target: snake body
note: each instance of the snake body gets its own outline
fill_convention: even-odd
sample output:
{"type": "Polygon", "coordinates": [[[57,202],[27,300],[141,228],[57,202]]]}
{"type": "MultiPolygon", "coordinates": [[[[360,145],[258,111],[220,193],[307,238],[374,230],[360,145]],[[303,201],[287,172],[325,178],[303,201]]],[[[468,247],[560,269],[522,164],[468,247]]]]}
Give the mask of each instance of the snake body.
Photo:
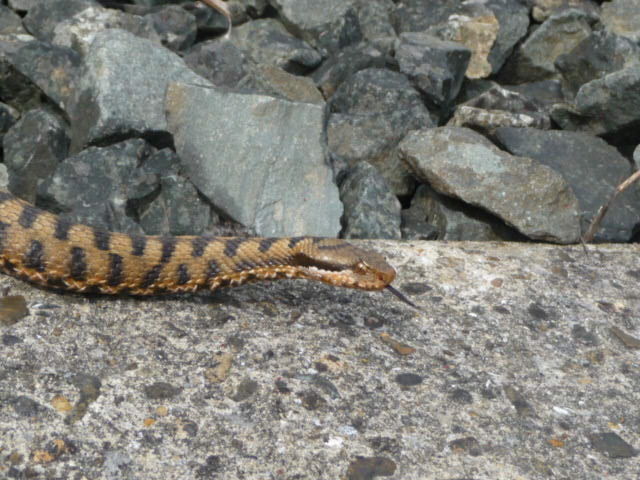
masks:
{"type": "Polygon", "coordinates": [[[0,191],[0,269],[9,274],[48,287],[79,292],[96,292],[108,294],[128,293],[134,295],[149,295],[236,286],[252,281],[286,278],[302,278],[320,281],[337,286],[370,290],[380,290],[389,286],[395,277],[395,271],[380,254],[356,247],[343,240],[317,237],[257,238],[200,236],[141,236],[107,231],[71,222],[63,217],[42,210],[4,191],[0,191]]]}

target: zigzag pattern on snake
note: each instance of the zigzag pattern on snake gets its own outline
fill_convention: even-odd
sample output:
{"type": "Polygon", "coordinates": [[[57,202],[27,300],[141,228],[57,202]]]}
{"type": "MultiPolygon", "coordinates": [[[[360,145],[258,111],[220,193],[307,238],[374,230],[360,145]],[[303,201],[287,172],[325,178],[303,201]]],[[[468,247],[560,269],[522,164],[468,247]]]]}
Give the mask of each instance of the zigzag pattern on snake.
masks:
{"type": "Polygon", "coordinates": [[[108,294],[126,293],[134,295],[148,295],[209,289],[240,285],[252,281],[285,278],[304,278],[344,287],[374,290],[389,288],[397,273],[378,253],[356,247],[340,239],[311,237],[267,238],[216,237],[208,236],[143,236],[112,232],[70,222],[64,218],[37,208],[7,192],[0,191],[0,269],[11,275],[48,287],[80,292],[96,292],[108,294]]]}

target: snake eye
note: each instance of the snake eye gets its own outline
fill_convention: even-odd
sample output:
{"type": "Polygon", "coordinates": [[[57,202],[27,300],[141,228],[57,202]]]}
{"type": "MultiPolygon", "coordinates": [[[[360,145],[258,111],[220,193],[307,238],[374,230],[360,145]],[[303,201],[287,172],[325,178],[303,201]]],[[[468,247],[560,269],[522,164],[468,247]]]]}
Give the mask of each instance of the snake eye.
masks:
{"type": "Polygon", "coordinates": [[[363,274],[367,273],[370,269],[369,265],[365,262],[364,261],[360,261],[355,265],[354,270],[356,273],[363,274]]]}

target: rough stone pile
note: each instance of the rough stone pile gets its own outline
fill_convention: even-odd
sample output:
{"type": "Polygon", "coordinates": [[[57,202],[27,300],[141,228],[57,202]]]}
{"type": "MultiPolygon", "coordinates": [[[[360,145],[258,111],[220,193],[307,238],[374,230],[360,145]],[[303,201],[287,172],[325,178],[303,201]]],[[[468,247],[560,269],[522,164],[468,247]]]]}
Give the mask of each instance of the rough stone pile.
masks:
{"type": "MultiPolygon", "coordinates": [[[[633,150],[640,141],[640,0],[489,0],[481,2],[402,0],[236,0],[227,2],[233,14],[234,30],[225,39],[226,18],[199,2],[60,0],[12,0],[0,7],[0,131],[2,136],[5,183],[17,195],[88,224],[129,232],[178,234],[239,231],[249,234],[472,240],[527,239],[564,243],[578,242],[585,227],[619,182],[633,173],[633,150]]],[[[618,198],[595,238],[599,241],[631,241],[640,218],[640,200],[634,187],[618,198]]]]}

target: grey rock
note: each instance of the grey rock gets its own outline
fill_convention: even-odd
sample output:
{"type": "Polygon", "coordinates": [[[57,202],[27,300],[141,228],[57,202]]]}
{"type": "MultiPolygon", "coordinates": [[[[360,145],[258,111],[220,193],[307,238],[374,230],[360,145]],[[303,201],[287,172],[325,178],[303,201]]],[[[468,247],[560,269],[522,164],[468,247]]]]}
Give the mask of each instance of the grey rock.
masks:
{"type": "Polygon", "coordinates": [[[395,147],[399,141],[409,130],[433,126],[434,124],[420,96],[404,75],[384,69],[366,69],[358,72],[342,84],[330,100],[332,112],[327,127],[327,138],[330,151],[345,160],[347,164],[352,166],[361,161],[365,160],[376,166],[396,195],[408,195],[413,190],[415,183],[405,165],[400,161],[395,153],[395,147]]]}
{"type": "Polygon", "coordinates": [[[0,137],[3,137],[6,132],[17,122],[20,117],[20,112],[11,106],[4,103],[0,102],[0,137]]]}
{"type": "Polygon", "coordinates": [[[484,79],[467,79],[463,83],[456,99],[457,104],[466,102],[482,94],[492,88],[500,86],[498,83],[492,80],[484,79]]]}
{"type": "Polygon", "coordinates": [[[582,86],[575,97],[575,105],[580,116],[578,128],[596,135],[627,133],[638,140],[638,124],[640,120],[640,65],[633,65],[590,82],[582,86]]]}
{"type": "Polygon", "coordinates": [[[240,2],[245,8],[249,14],[253,17],[259,17],[263,16],[265,12],[269,5],[269,0],[240,0],[240,2]]]}
{"type": "Polygon", "coordinates": [[[396,4],[395,10],[391,12],[390,18],[395,29],[398,33],[411,32],[423,32],[430,28],[447,21],[450,16],[455,13],[460,6],[460,2],[456,0],[444,0],[436,2],[426,2],[423,0],[406,0],[396,4]]]}
{"type": "Polygon", "coordinates": [[[130,233],[142,233],[141,229],[128,214],[128,201],[131,196],[130,191],[140,191],[139,183],[149,183],[149,191],[153,190],[157,180],[148,176],[136,167],[151,153],[149,145],[144,140],[135,139],[122,142],[103,148],[91,147],[74,156],[70,157],[59,163],[54,173],[38,189],[39,204],[48,208],[53,208],[71,221],[105,229],[130,233]]]}
{"type": "Polygon", "coordinates": [[[6,165],[4,164],[0,164],[0,188],[6,190],[8,189],[9,177],[6,165]]]}
{"type": "Polygon", "coordinates": [[[31,8],[39,3],[42,3],[47,0],[8,0],[8,4],[11,9],[22,12],[28,11],[31,8]]]}
{"type": "Polygon", "coordinates": [[[183,232],[188,235],[195,234],[211,234],[221,236],[255,236],[255,232],[230,222],[222,222],[205,199],[182,173],[182,164],[176,153],[167,147],[143,159],[140,171],[147,181],[134,183],[128,190],[131,207],[135,212],[140,224],[146,233],[158,232],[159,227],[164,233],[171,232],[183,232]]]}
{"type": "Polygon", "coordinates": [[[366,42],[377,46],[385,50],[391,47],[396,37],[396,33],[390,20],[390,14],[396,6],[392,0],[355,0],[356,11],[363,37],[366,42]]]}
{"type": "Polygon", "coordinates": [[[559,80],[549,79],[533,82],[529,82],[517,85],[504,85],[503,88],[525,95],[529,99],[535,102],[541,110],[550,115],[554,105],[565,101],[562,85],[559,80]]]}
{"type": "Polygon", "coordinates": [[[567,102],[558,102],[552,106],[550,113],[551,117],[556,124],[560,126],[560,129],[572,131],[588,131],[588,120],[578,110],[574,104],[567,102]]]}
{"type": "Polygon", "coordinates": [[[406,237],[405,233],[420,231],[421,224],[424,231],[424,224],[435,228],[436,235],[433,239],[453,241],[491,241],[520,239],[517,233],[496,217],[479,208],[470,206],[459,200],[439,194],[427,185],[420,185],[412,199],[410,208],[403,212],[403,238],[417,239],[413,237],[406,237]]]}
{"type": "Polygon", "coordinates": [[[479,134],[469,129],[453,127],[438,128],[410,132],[398,146],[400,153],[418,178],[428,182],[438,192],[461,199],[467,203],[481,207],[499,217],[525,235],[533,239],[567,243],[577,242],[580,237],[580,229],[577,200],[571,189],[558,173],[526,157],[515,157],[500,150],[479,134]]]}
{"type": "Polygon", "coordinates": [[[0,35],[0,51],[1,55],[0,59],[4,62],[6,61],[6,57],[16,52],[20,48],[28,43],[37,40],[32,36],[28,34],[21,35],[9,34],[7,35],[0,35]]]}
{"type": "Polygon", "coordinates": [[[531,15],[536,22],[542,23],[555,13],[572,8],[578,8],[598,16],[600,10],[600,6],[596,1],[592,0],[534,0],[530,3],[532,4],[531,15]]]}
{"type": "Polygon", "coordinates": [[[195,16],[177,5],[168,5],[158,11],[146,15],[146,18],[150,20],[155,30],[159,35],[161,43],[171,50],[176,51],[183,51],[192,45],[196,39],[197,29],[197,24],[195,16]]]}
{"type": "Polygon", "coordinates": [[[15,13],[4,5],[0,5],[0,35],[17,34],[25,34],[27,33],[22,24],[21,18],[15,13]]]}
{"type": "MultiPolygon", "coordinates": [[[[385,179],[387,185],[396,196],[401,197],[406,197],[411,195],[414,191],[417,183],[412,173],[400,156],[396,147],[391,148],[386,148],[376,156],[369,158],[367,161],[376,167],[378,171],[385,179]]],[[[397,145],[398,136],[388,145],[397,145]]],[[[371,119],[381,118],[381,115],[373,114],[371,119]]],[[[396,131],[394,124],[389,127],[396,131]]],[[[366,133],[370,135],[371,131],[366,133]]]]}
{"type": "Polygon", "coordinates": [[[410,207],[402,210],[402,222],[401,226],[403,239],[410,239],[434,240],[442,238],[446,223],[442,222],[434,223],[440,220],[445,220],[441,217],[439,218],[433,214],[437,212],[437,204],[434,200],[437,193],[432,188],[425,184],[420,184],[416,190],[411,200],[410,207]],[[424,233],[432,236],[430,237],[423,237],[424,233]]]}
{"type": "Polygon", "coordinates": [[[490,0],[483,2],[461,2],[453,0],[449,0],[434,2],[426,2],[419,0],[401,1],[391,16],[399,32],[421,32],[435,35],[444,40],[457,41],[463,43],[472,49],[478,46],[470,35],[459,30],[461,25],[470,22],[469,27],[473,30],[483,29],[482,22],[487,22],[490,16],[495,16],[496,33],[486,38],[487,46],[482,52],[478,52],[490,65],[490,71],[494,73],[498,72],[510,54],[514,47],[526,34],[529,23],[529,9],[524,2],[505,0],[490,0]],[[461,39],[467,37],[469,44],[461,39]]]}
{"type": "Polygon", "coordinates": [[[243,88],[249,88],[255,92],[295,102],[311,103],[325,106],[325,102],[323,96],[316,87],[314,82],[310,78],[294,75],[274,66],[268,65],[257,65],[251,69],[251,74],[243,83],[243,88]]]}
{"type": "Polygon", "coordinates": [[[27,14],[23,20],[24,25],[29,32],[35,37],[44,41],[51,41],[54,36],[54,30],[59,23],[91,7],[97,8],[101,8],[99,3],[94,0],[50,0],[36,3],[29,9],[27,14]]]}
{"type": "Polygon", "coordinates": [[[311,74],[311,78],[315,81],[319,88],[327,98],[331,98],[342,82],[351,77],[358,71],[370,68],[384,68],[387,62],[388,58],[382,51],[368,44],[359,44],[348,46],[332,55],[317,69],[311,74]]]}
{"type": "Polygon", "coordinates": [[[565,87],[575,95],[581,86],[595,79],[600,78],[607,74],[620,70],[630,65],[640,63],[640,46],[625,37],[614,34],[605,30],[594,32],[582,41],[569,53],[561,55],[555,60],[555,66],[562,76],[565,87]]]}
{"type": "Polygon", "coordinates": [[[368,68],[357,72],[341,85],[331,99],[331,112],[349,114],[380,113],[392,113],[398,109],[411,110],[411,117],[419,117],[421,121],[428,121],[429,113],[423,103],[419,94],[411,84],[405,75],[385,69],[377,68],[368,68]]]}
{"type": "Polygon", "coordinates": [[[424,212],[409,208],[401,210],[401,229],[402,239],[407,240],[434,240],[438,239],[440,232],[436,226],[427,222],[424,212]]]}
{"type": "Polygon", "coordinates": [[[551,121],[549,115],[541,110],[536,103],[522,94],[497,86],[489,89],[477,97],[457,106],[453,116],[446,125],[452,126],[469,127],[486,133],[490,133],[497,128],[502,126],[521,127],[532,127],[542,129],[550,129],[551,121]]]}
{"type": "Polygon", "coordinates": [[[168,88],[166,102],[169,128],[174,137],[176,149],[182,160],[186,174],[201,192],[219,209],[235,221],[254,229],[258,235],[267,236],[309,235],[336,236],[340,229],[339,221],[342,211],[337,189],[326,161],[322,141],[323,107],[305,103],[295,103],[264,96],[230,93],[179,83],[173,83],[168,88]]]}
{"type": "Polygon", "coordinates": [[[363,39],[355,7],[354,0],[270,0],[271,5],[276,8],[283,22],[292,33],[307,42],[324,56],[337,51],[348,45],[356,43],[363,39]]]}
{"type": "MultiPolygon", "coordinates": [[[[222,13],[202,2],[189,2],[180,4],[186,10],[195,16],[199,34],[206,36],[212,36],[223,35],[228,32],[228,20],[222,13]]],[[[231,13],[232,25],[238,25],[248,20],[246,12],[242,5],[234,1],[225,2],[231,13]]]]}
{"type": "Polygon", "coordinates": [[[638,145],[637,145],[633,152],[633,160],[636,166],[636,169],[640,169],[640,144],[638,145]]]}
{"type": "Polygon", "coordinates": [[[148,9],[154,8],[160,6],[166,5],[172,3],[172,0],[132,0],[135,5],[135,6],[142,7],[148,9]]]}
{"type": "Polygon", "coordinates": [[[248,74],[250,66],[249,61],[239,48],[231,42],[216,40],[208,40],[210,41],[200,42],[186,52],[183,58],[186,64],[198,74],[216,86],[225,86],[231,88],[237,88],[243,78],[248,74]]]}
{"type": "Polygon", "coordinates": [[[640,41],[640,11],[637,0],[612,0],[611,2],[607,2],[602,5],[601,21],[605,25],[606,29],[620,35],[627,37],[636,42],[640,41]]]}
{"type": "Polygon", "coordinates": [[[182,81],[202,85],[209,83],[189,69],[181,58],[157,44],[148,40],[142,39],[122,30],[114,29],[98,33],[85,59],[79,82],[74,93],[73,104],[69,111],[72,128],[72,151],[77,152],[86,145],[113,136],[129,134],[156,134],[164,132],[166,128],[163,100],[167,85],[173,81],[182,81]]]}
{"type": "Polygon", "coordinates": [[[201,235],[207,231],[211,218],[210,207],[200,198],[196,189],[188,180],[177,175],[165,175],[160,180],[161,190],[158,195],[139,215],[139,224],[147,235],[162,235],[166,234],[179,235],[201,235]]]}
{"type": "Polygon", "coordinates": [[[575,9],[570,9],[556,13],[550,17],[537,29],[530,34],[509,59],[501,73],[501,78],[510,83],[521,83],[557,77],[558,74],[554,65],[555,60],[562,54],[571,52],[577,45],[592,33],[592,25],[597,18],[583,10],[575,9]]]}
{"type": "Polygon", "coordinates": [[[35,109],[28,112],[8,131],[3,140],[4,162],[7,167],[9,176],[9,190],[32,203],[36,201],[36,194],[38,185],[54,172],[59,163],[68,155],[69,138],[67,134],[67,128],[62,118],[54,113],[44,109],[35,109]]]}
{"type": "Polygon", "coordinates": [[[516,44],[526,35],[529,24],[529,9],[525,2],[521,2],[509,0],[489,0],[486,5],[495,15],[500,26],[494,43],[489,54],[488,59],[492,67],[492,72],[497,73],[502,67],[507,59],[511,54],[516,44]]]}
{"type": "Polygon", "coordinates": [[[529,127],[544,129],[550,129],[550,121],[548,115],[533,115],[525,113],[519,113],[507,112],[500,110],[491,110],[483,109],[466,105],[459,105],[456,109],[452,118],[447,123],[448,126],[465,127],[471,128],[486,134],[491,134],[497,127],[516,127],[520,128],[529,127]]]}
{"type": "Polygon", "coordinates": [[[34,40],[33,37],[10,35],[8,36],[0,36],[0,97],[5,103],[19,111],[25,111],[37,107],[42,103],[41,94],[41,90],[13,66],[12,55],[25,45],[34,40]]]}
{"type": "Polygon", "coordinates": [[[401,72],[406,74],[429,101],[442,108],[446,108],[459,92],[467,66],[471,57],[471,51],[462,45],[452,42],[444,41],[432,36],[420,33],[402,33],[396,45],[396,56],[401,72]]]}
{"type": "MultiPolygon", "coordinates": [[[[572,132],[552,130],[546,132],[534,129],[499,128],[495,135],[498,142],[508,151],[514,155],[529,157],[558,171],[569,184],[579,201],[582,226],[584,232],[600,207],[607,202],[618,184],[632,173],[630,163],[616,149],[599,138],[579,132],[572,132]]],[[[633,230],[640,222],[640,212],[638,190],[630,189],[619,196],[607,213],[595,238],[598,242],[626,242],[631,238],[633,230]]]]}
{"type": "Polygon", "coordinates": [[[179,160],[175,152],[167,148],[155,152],[151,149],[144,151],[139,155],[140,161],[131,182],[123,178],[128,204],[127,203],[128,214],[137,221],[148,204],[162,194],[160,180],[165,177],[174,177],[179,176],[179,160]]]}
{"type": "MultiPolygon", "coordinates": [[[[385,113],[357,114],[332,114],[327,125],[327,131],[328,145],[331,152],[344,160],[346,166],[353,166],[362,161],[368,161],[377,167],[394,193],[398,195],[407,195],[414,189],[415,183],[409,170],[394,154],[394,147],[402,137],[411,128],[403,121],[399,111],[393,118],[385,113]]],[[[415,128],[421,127],[416,124],[415,128]]]]}
{"type": "Polygon", "coordinates": [[[141,168],[144,172],[150,175],[156,175],[160,177],[164,175],[176,175],[180,173],[181,164],[178,155],[172,150],[168,148],[164,148],[144,158],[141,168]]]}
{"type": "Polygon", "coordinates": [[[401,238],[400,227],[400,203],[387,186],[384,179],[373,166],[365,162],[361,162],[348,172],[340,185],[340,193],[344,208],[343,222],[344,226],[342,234],[343,238],[376,238],[397,239],[401,238]]]}
{"type": "Polygon", "coordinates": [[[137,212],[140,225],[147,235],[201,235],[207,231],[211,218],[211,210],[209,206],[200,196],[192,183],[179,174],[180,160],[174,152],[168,149],[163,149],[145,159],[141,169],[143,173],[156,176],[159,180],[159,189],[155,189],[151,195],[144,195],[146,191],[141,191],[143,198],[138,204],[137,212]],[[149,201],[149,196],[154,197],[149,201]]]}
{"type": "Polygon", "coordinates": [[[27,43],[11,55],[11,62],[14,68],[18,71],[32,83],[40,88],[44,94],[63,110],[69,107],[71,93],[74,89],[81,62],[80,54],[69,48],[56,46],[47,42],[33,41],[27,43]]]}
{"type": "Polygon", "coordinates": [[[322,61],[322,56],[306,42],[293,36],[275,19],[259,19],[234,28],[231,35],[231,41],[248,57],[257,63],[277,66],[292,73],[299,73],[316,67],[322,61]]]}
{"type": "Polygon", "coordinates": [[[450,16],[445,23],[429,29],[425,33],[436,36],[442,40],[455,42],[471,50],[471,56],[468,64],[465,69],[466,78],[485,78],[491,75],[493,69],[488,60],[489,55],[496,41],[500,26],[496,15],[483,4],[473,3],[464,11],[450,16]]]}
{"type": "Polygon", "coordinates": [[[140,37],[161,44],[162,38],[161,34],[156,31],[156,27],[152,17],[144,17],[106,8],[91,7],[73,15],[55,26],[52,42],[58,45],[73,48],[82,54],[86,56],[97,34],[113,28],[121,29],[140,37]]]}

